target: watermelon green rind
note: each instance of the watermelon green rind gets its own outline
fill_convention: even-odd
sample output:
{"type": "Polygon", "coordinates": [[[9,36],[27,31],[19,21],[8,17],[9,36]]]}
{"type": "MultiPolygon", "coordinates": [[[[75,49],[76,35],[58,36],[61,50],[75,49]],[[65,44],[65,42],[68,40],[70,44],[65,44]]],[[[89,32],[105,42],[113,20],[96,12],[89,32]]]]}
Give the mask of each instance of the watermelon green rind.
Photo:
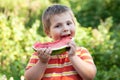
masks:
{"type": "Polygon", "coordinates": [[[63,47],[59,49],[54,50],[56,49],[53,50],[51,55],[58,55],[63,53],[64,52],[69,50],[71,48],[69,47],[65,46],[67,47],[63,47]]]}
{"type": "MultiPolygon", "coordinates": [[[[59,55],[66,51],[67,51],[71,48],[66,45],[58,48],[53,48],[52,50],[52,54],[50,55],[59,55]]],[[[37,49],[33,47],[34,50],[37,51],[37,49]]]]}

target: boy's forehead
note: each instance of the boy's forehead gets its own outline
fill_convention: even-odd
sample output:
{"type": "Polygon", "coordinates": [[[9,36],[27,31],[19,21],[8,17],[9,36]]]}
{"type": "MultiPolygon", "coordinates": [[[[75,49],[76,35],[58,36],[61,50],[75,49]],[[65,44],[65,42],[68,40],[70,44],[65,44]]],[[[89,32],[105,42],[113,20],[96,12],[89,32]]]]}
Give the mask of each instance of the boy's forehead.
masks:
{"type": "Polygon", "coordinates": [[[60,13],[62,14],[57,14],[52,16],[50,20],[51,23],[57,23],[69,20],[72,20],[72,16],[68,13],[60,13]]]}
{"type": "Polygon", "coordinates": [[[54,19],[65,18],[65,17],[70,18],[72,17],[69,12],[65,12],[63,13],[55,14],[51,16],[51,20],[54,19]]]}

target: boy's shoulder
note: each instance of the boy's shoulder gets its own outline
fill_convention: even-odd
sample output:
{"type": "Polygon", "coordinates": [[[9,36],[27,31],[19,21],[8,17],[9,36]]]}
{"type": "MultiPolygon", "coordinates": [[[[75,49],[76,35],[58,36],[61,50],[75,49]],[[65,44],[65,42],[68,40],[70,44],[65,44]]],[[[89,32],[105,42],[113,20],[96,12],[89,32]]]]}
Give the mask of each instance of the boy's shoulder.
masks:
{"type": "Polygon", "coordinates": [[[77,55],[85,53],[89,53],[90,52],[86,49],[88,48],[82,47],[77,47],[76,52],[76,54],[79,54],[77,55]]]}
{"type": "Polygon", "coordinates": [[[82,46],[80,48],[78,45],[76,50],[83,51],[81,50],[86,50],[88,49],[82,46]]]}

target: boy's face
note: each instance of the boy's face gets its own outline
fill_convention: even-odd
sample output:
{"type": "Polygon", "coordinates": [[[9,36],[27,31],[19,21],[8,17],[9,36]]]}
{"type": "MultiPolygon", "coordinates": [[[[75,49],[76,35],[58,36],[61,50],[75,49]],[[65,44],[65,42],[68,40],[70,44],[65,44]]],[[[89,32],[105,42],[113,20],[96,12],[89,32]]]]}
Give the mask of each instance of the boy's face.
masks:
{"type": "Polygon", "coordinates": [[[50,31],[48,35],[53,39],[56,40],[58,40],[62,38],[70,36],[73,37],[75,36],[75,24],[73,20],[73,19],[69,13],[65,12],[66,13],[57,14],[59,15],[54,15],[50,20],[51,23],[50,27],[50,31]]]}

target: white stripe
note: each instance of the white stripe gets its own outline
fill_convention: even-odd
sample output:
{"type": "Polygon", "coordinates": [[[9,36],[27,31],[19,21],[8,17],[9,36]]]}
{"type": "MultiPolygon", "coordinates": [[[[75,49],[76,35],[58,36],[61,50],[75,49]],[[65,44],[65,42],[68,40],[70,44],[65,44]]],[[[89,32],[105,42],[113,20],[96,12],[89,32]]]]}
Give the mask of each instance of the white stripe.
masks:
{"type": "Polygon", "coordinates": [[[72,65],[71,62],[67,62],[63,64],[48,64],[47,68],[62,68],[63,67],[72,65]]]}
{"type": "Polygon", "coordinates": [[[75,71],[71,71],[67,72],[57,73],[53,73],[45,74],[44,77],[54,77],[65,76],[76,75],[78,73],[75,71]]]}

